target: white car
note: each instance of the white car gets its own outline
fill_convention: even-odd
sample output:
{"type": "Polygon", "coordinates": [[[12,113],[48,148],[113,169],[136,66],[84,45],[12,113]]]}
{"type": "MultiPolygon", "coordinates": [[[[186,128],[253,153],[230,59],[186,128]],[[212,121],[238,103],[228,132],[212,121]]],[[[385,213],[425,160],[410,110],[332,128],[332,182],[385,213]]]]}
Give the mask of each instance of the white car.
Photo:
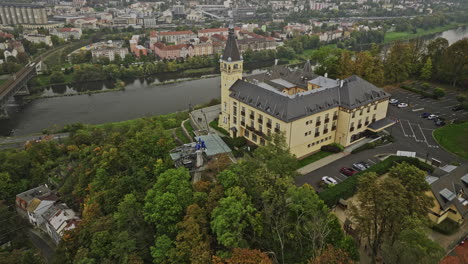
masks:
{"type": "Polygon", "coordinates": [[[398,108],[403,108],[408,107],[408,104],[406,103],[399,103],[398,106],[398,108]]]}
{"type": "Polygon", "coordinates": [[[337,184],[338,182],[334,179],[328,176],[324,176],[323,178],[322,176],[322,181],[329,185],[332,184],[337,184]]]}
{"type": "Polygon", "coordinates": [[[400,100],[394,99],[390,99],[389,102],[391,104],[397,104],[399,101],[400,100]]]}
{"type": "Polygon", "coordinates": [[[427,117],[428,120],[432,120],[438,118],[438,116],[433,114],[432,114],[427,117]]]}

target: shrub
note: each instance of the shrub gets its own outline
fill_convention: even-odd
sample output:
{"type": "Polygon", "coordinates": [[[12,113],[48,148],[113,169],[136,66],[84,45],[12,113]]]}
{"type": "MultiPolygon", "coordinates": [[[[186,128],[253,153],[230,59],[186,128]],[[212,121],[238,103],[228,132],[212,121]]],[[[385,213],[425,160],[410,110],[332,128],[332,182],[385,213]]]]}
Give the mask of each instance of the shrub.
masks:
{"type": "Polygon", "coordinates": [[[229,136],[229,132],[222,128],[218,126],[218,118],[216,118],[216,119],[210,122],[209,125],[211,127],[218,131],[224,135],[229,136]]]}
{"type": "Polygon", "coordinates": [[[435,90],[434,88],[433,95],[433,96],[435,99],[440,98],[444,96],[445,96],[445,90],[441,88],[436,88],[435,90]]]}
{"type": "Polygon", "coordinates": [[[456,222],[448,218],[447,218],[438,224],[433,226],[432,229],[440,233],[447,235],[451,235],[458,231],[459,227],[459,224],[456,222]]]}
{"type": "Polygon", "coordinates": [[[243,137],[238,137],[234,138],[228,137],[222,137],[223,141],[232,149],[239,148],[241,148],[247,145],[247,140],[243,137]]]}
{"type": "Polygon", "coordinates": [[[383,161],[372,166],[368,169],[360,172],[349,177],[347,179],[331,188],[329,188],[319,193],[319,197],[330,207],[331,207],[337,204],[340,198],[346,199],[354,195],[357,190],[358,178],[362,173],[367,172],[374,172],[379,175],[385,174],[392,167],[397,163],[406,162],[417,167],[422,170],[431,172],[435,169],[428,164],[422,162],[416,158],[405,157],[395,156],[391,156],[383,161]]]}
{"type": "Polygon", "coordinates": [[[344,147],[336,143],[332,143],[332,144],[322,146],[321,149],[321,151],[331,152],[334,153],[338,153],[344,150],[344,147]]]}

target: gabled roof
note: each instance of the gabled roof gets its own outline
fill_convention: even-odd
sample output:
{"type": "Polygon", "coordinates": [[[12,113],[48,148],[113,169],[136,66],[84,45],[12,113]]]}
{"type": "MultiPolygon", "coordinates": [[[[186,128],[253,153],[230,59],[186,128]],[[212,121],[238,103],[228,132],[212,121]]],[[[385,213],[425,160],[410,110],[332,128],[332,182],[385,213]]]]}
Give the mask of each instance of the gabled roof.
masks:
{"type": "Polygon", "coordinates": [[[453,169],[449,172],[445,172],[442,170],[436,170],[432,175],[439,178],[430,183],[431,190],[437,201],[442,209],[444,210],[448,208],[452,205],[454,205],[462,216],[464,218],[468,218],[468,210],[463,204],[464,199],[459,199],[455,198],[461,193],[464,193],[464,195],[468,195],[468,163],[466,163],[453,169]]]}
{"type": "Polygon", "coordinates": [[[242,60],[238,47],[235,34],[234,32],[234,28],[229,28],[229,34],[226,45],[222,57],[223,60],[228,61],[238,61],[242,60]]]}
{"type": "MultiPolygon", "coordinates": [[[[244,80],[238,80],[230,88],[230,96],[259,110],[286,122],[290,122],[328,109],[340,106],[350,109],[365,105],[373,101],[388,98],[390,95],[379,88],[356,76],[352,76],[344,80],[342,88],[338,83],[335,87],[329,88],[319,88],[293,95],[289,95],[282,93],[280,89],[275,89],[276,85],[269,80],[278,77],[274,74],[270,74],[270,78],[266,78],[261,81],[267,85],[250,83],[244,80]]],[[[298,71],[303,78],[304,76],[303,71],[298,71]]],[[[296,84],[298,84],[285,78],[281,78],[296,84]]],[[[257,82],[260,80],[252,80],[257,82]]]]}

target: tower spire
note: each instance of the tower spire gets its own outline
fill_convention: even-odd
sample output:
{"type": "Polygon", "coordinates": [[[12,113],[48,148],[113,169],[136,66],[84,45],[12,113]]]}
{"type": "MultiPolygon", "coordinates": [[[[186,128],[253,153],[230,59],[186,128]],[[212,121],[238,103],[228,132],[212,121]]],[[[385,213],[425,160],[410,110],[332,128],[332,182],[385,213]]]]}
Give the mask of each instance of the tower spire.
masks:
{"type": "Polygon", "coordinates": [[[233,25],[231,24],[229,27],[229,33],[225,48],[222,57],[223,60],[228,61],[238,61],[242,60],[242,58],[239,51],[233,25]]]}

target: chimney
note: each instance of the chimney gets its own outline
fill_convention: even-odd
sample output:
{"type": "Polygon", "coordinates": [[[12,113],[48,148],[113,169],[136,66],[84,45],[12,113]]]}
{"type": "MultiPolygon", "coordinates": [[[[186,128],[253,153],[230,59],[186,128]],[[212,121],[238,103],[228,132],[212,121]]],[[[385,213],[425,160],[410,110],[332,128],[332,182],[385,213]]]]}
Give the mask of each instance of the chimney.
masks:
{"type": "Polygon", "coordinates": [[[327,71],[324,75],[325,78],[328,78],[328,74],[327,71]]]}

